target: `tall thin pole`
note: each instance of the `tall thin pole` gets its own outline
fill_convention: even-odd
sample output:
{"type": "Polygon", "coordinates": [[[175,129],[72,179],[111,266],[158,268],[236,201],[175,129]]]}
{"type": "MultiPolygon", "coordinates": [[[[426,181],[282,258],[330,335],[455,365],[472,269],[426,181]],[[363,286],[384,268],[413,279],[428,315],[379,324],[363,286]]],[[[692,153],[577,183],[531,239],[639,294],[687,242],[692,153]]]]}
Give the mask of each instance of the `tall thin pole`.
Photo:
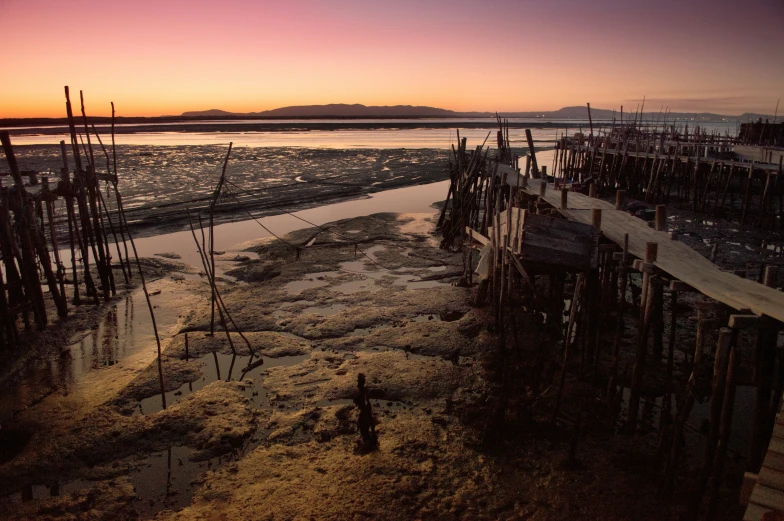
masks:
{"type": "MultiPolygon", "coordinates": [[[[223,165],[222,172],[211,203],[209,209],[209,247],[211,271],[215,274],[214,243],[214,209],[220,195],[222,187],[224,183],[227,166],[233,143],[229,142],[229,147],[223,165]]],[[[215,311],[216,299],[215,289],[213,284],[211,296],[211,312],[210,335],[214,334],[215,311]]]]}

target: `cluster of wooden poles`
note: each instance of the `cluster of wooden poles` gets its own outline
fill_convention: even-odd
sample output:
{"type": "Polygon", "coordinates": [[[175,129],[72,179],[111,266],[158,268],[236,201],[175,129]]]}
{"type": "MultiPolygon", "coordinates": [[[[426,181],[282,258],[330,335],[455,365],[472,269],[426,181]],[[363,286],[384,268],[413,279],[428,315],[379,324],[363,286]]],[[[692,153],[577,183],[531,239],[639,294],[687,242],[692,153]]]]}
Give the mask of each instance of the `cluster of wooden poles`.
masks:
{"type": "Polygon", "coordinates": [[[698,125],[691,133],[687,125],[682,128],[672,124],[640,126],[635,122],[613,121],[610,128],[586,135],[579,131],[571,136],[563,135],[556,140],[552,174],[557,184],[597,184],[601,194],[624,188],[630,196],[649,202],[679,203],[694,211],[729,217],[734,215],[742,222],[769,228],[780,226],[784,218],[784,185],[781,161],[776,164],[739,160],[733,153],[733,146],[738,143],[738,139],[702,131],[698,125]]]}
{"type": "MultiPolygon", "coordinates": [[[[133,273],[128,246],[130,242],[139,278],[147,301],[157,344],[160,387],[164,388],[161,358],[161,345],[154,314],[142,268],[123,208],[118,182],[114,127],[112,123],[111,156],[87,116],[83,96],[80,92],[83,133],[78,132],[70,97],[69,87],[65,86],[65,94],[72,158],[64,141],[60,142],[62,165],[55,187],[47,176],[39,183],[36,174],[29,174],[30,185],[26,187],[8,132],[0,132],[0,138],[13,181],[12,186],[0,188],[0,250],[2,254],[2,272],[0,276],[0,342],[3,347],[10,348],[20,343],[19,320],[25,330],[31,330],[30,313],[37,329],[44,330],[49,322],[49,312],[42,281],[46,284],[50,299],[59,317],[66,317],[69,312],[68,290],[72,293],[70,303],[75,306],[108,302],[117,292],[110,243],[114,242],[120,269],[127,285],[132,281],[133,273]],[[91,135],[98,141],[106,162],[106,173],[98,173],[91,135]],[[116,208],[111,212],[107,199],[102,193],[100,181],[110,183],[116,208]],[[71,270],[66,268],[62,252],[70,250],[71,270]],[[69,165],[72,159],[74,167],[72,173],[69,165]],[[59,231],[59,227],[67,228],[67,232],[59,231]],[[98,279],[94,280],[93,267],[98,279]],[[62,240],[69,244],[65,249],[62,240]]],[[[112,122],[114,118],[114,106],[112,102],[112,122]]]]}
{"type": "Polygon", "coordinates": [[[109,237],[111,233],[125,282],[130,283],[132,273],[126,238],[131,239],[125,220],[120,193],[117,186],[116,155],[112,136],[112,161],[99,136],[95,134],[105,154],[107,173],[97,174],[89,124],[85,111],[83,95],[80,100],[85,134],[78,134],[67,86],[65,92],[74,167],[73,175],[70,170],[68,152],[64,141],[60,142],[62,165],[54,187],[49,176],[38,180],[35,174],[29,174],[30,186],[25,185],[8,133],[0,133],[13,184],[0,190],[0,247],[2,254],[4,276],[0,278],[0,303],[4,326],[2,338],[6,345],[14,345],[18,339],[16,323],[20,316],[26,329],[31,328],[30,312],[38,329],[44,329],[49,321],[41,280],[42,274],[58,315],[62,318],[68,314],[68,292],[70,288],[72,305],[108,301],[116,292],[109,237]],[[98,181],[110,183],[115,199],[114,220],[98,181]],[[62,254],[70,248],[71,270],[66,268],[62,254]],[[97,272],[98,282],[93,279],[92,264],[97,272]],[[67,233],[61,232],[60,227],[67,227],[67,233]],[[63,247],[63,238],[68,246],[63,247]]]}
{"type": "Polygon", "coordinates": [[[784,123],[780,122],[776,124],[775,119],[772,123],[767,121],[763,122],[762,121],[746,123],[741,124],[737,142],[750,145],[784,147],[784,123]]]}
{"type": "MultiPolygon", "coordinates": [[[[776,349],[776,339],[782,324],[765,316],[734,314],[729,307],[698,295],[696,303],[697,319],[694,349],[675,345],[689,332],[680,333],[688,308],[678,295],[697,291],[655,267],[658,245],[649,242],[643,259],[634,260],[629,252],[628,233],[623,247],[609,241],[597,243],[597,261],[591,269],[559,267],[517,256],[522,232],[510,222],[511,209],[559,218],[558,211],[525,185],[525,178],[503,152],[494,155],[480,147],[469,153],[464,139],[455,151],[449,196],[439,221],[446,246],[454,247],[461,233],[471,247],[491,250],[489,277],[478,285],[477,305],[490,299],[494,307],[501,351],[508,350],[509,336],[516,347],[519,334],[514,317],[521,309],[540,317],[551,342],[542,342],[536,355],[530,393],[539,404],[550,390],[554,390],[550,422],[561,417],[562,399],[569,369],[576,366],[576,378],[604,379],[604,402],[611,417],[616,419],[628,387],[628,412],[621,429],[628,434],[640,433],[640,420],[658,406],[658,460],[661,466],[661,491],[670,496],[683,461],[684,440],[696,398],[703,389],[711,388],[709,430],[704,439],[704,454],[689,506],[693,518],[697,520],[709,490],[706,519],[715,517],[729,445],[740,360],[739,331],[757,335],[754,350],[754,382],[757,394],[747,467],[752,473],[759,470],[772,431],[784,384],[784,354],[776,349]],[[559,376],[543,370],[560,357],[562,361],[559,376]],[[683,351],[685,359],[675,371],[676,350],[683,351]],[[633,341],[628,341],[627,328],[637,326],[633,341]],[[651,386],[658,378],[665,386],[651,386]],[[661,396],[661,405],[656,405],[655,396],[661,396]]],[[[773,287],[778,285],[778,268],[768,265],[760,282],[773,287]]],[[[658,205],[654,228],[665,231],[665,205],[658,205]]],[[[475,265],[473,253],[465,256],[465,279],[470,282],[475,265]]],[[[601,210],[594,211],[593,225],[597,233],[601,227],[601,210]]],[[[499,133],[499,151],[506,146],[502,127],[499,133]]],[[[562,191],[562,206],[566,208],[567,189],[562,191]]],[[[618,193],[617,201],[622,206],[625,192],[618,193]]],[[[582,421],[578,418],[574,431],[579,433],[582,421]]]]}

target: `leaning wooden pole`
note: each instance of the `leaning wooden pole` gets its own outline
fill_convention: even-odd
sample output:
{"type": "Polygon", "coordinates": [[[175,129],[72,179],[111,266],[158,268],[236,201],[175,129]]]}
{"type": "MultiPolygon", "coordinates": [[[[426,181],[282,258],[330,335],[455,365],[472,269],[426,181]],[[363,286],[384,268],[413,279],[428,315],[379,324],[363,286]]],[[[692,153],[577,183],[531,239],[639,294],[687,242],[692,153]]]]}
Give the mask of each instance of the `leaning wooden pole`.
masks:
{"type": "Polygon", "coordinates": [[[35,259],[37,255],[45,275],[50,293],[57,308],[58,316],[65,317],[68,313],[66,300],[59,290],[56,276],[52,270],[51,262],[42,229],[36,223],[36,219],[32,207],[27,200],[27,194],[24,187],[18,165],[11,144],[9,134],[6,130],[0,133],[0,138],[15,184],[19,188],[18,197],[22,197],[23,211],[23,218],[28,230],[23,230],[20,225],[20,236],[27,263],[31,263],[27,275],[35,278],[34,284],[37,286],[36,295],[43,317],[43,322],[39,324],[39,328],[46,324],[46,313],[35,264],[35,259]]]}
{"type": "MultiPolygon", "coordinates": [[[[112,160],[113,172],[112,183],[114,190],[117,205],[118,209],[118,213],[123,213],[122,200],[119,192],[117,188],[118,179],[116,146],[115,139],[115,110],[114,103],[111,102],[112,115],[111,118],[111,131],[112,153],[112,160]]],[[[129,254],[125,238],[124,221],[121,217],[120,222],[120,231],[123,242],[123,246],[125,251],[125,257],[127,264],[127,270],[129,278],[132,279],[132,271],[129,254]]]]}
{"type": "Polygon", "coordinates": [[[127,220],[124,213],[121,208],[120,213],[120,218],[125,225],[134,255],[136,265],[139,275],[150,315],[157,347],[157,362],[158,368],[160,389],[162,402],[162,408],[166,410],[166,402],[165,389],[162,364],[162,348],[154,312],[143,271],[139,258],[137,249],[130,230],[128,227],[127,220]]]}
{"type": "Polygon", "coordinates": [[[90,136],[84,101],[83,91],[80,91],[80,96],[81,110],[88,148],[90,163],[87,168],[85,178],[90,212],[92,216],[92,223],[95,242],[98,252],[97,265],[102,284],[102,288],[105,300],[109,300],[110,294],[116,293],[110,262],[107,253],[107,247],[104,230],[102,224],[101,214],[98,208],[96,192],[98,191],[94,156],[90,136]]]}
{"type": "MultiPolygon", "coordinates": [[[[210,265],[212,273],[215,273],[214,244],[214,209],[220,195],[222,187],[225,181],[225,176],[228,162],[232,147],[231,141],[223,164],[222,172],[211,203],[209,209],[209,245],[210,265]]],[[[214,334],[215,313],[216,299],[215,290],[213,285],[211,297],[211,312],[210,335],[214,334]]]]}

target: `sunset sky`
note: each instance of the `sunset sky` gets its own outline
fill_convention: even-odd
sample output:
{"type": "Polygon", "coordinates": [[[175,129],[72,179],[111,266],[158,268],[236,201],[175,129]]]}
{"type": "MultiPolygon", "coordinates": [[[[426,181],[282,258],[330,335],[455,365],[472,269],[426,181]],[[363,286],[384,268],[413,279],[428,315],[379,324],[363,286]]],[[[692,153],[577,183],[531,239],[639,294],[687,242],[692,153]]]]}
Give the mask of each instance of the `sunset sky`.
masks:
{"type": "Polygon", "coordinates": [[[590,102],[596,108],[616,108],[623,103],[631,111],[644,94],[651,110],[702,111],[737,114],[748,111],[771,113],[784,93],[784,0],[619,0],[481,1],[457,0],[350,0],[310,1],[288,0],[154,0],[121,1],[103,0],[0,0],[0,34],[3,40],[3,74],[0,83],[0,117],[64,117],[63,85],[86,92],[88,115],[106,115],[113,100],[120,116],[178,114],[184,111],[217,108],[238,112],[258,111],[290,105],[341,103],[427,105],[461,111],[478,110],[518,111],[547,110],[590,102]]]}

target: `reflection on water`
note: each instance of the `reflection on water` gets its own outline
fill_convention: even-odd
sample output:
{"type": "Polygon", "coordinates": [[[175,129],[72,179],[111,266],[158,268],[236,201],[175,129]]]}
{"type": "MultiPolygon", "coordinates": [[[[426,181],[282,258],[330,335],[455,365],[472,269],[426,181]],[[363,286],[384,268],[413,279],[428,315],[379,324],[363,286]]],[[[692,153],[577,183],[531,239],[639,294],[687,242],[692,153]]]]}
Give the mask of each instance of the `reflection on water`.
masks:
{"type": "MultiPolygon", "coordinates": [[[[326,130],[289,130],[238,132],[141,132],[130,134],[116,134],[117,145],[173,146],[196,145],[226,145],[231,141],[234,147],[286,147],[344,149],[449,149],[456,139],[455,131],[451,128],[418,128],[414,129],[348,129],[326,130]]],[[[13,136],[14,145],[49,144],[58,144],[60,140],[69,140],[68,132],[66,128],[61,134],[13,136]]],[[[489,131],[493,133],[490,142],[494,139],[496,127],[494,120],[489,120],[486,128],[461,128],[459,122],[455,122],[455,128],[459,128],[461,137],[467,137],[470,143],[483,143],[489,131]]],[[[561,128],[532,128],[532,136],[537,147],[552,147],[556,138],[565,129],[561,128]]],[[[524,129],[510,127],[509,136],[513,147],[528,147],[524,129]]]]}
{"type": "MultiPolygon", "coordinates": [[[[366,198],[351,200],[295,212],[294,215],[318,225],[322,225],[334,221],[368,215],[381,212],[418,213],[435,213],[434,209],[430,206],[433,202],[445,199],[450,181],[443,181],[429,184],[389,190],[371,194],[366,198]]],[[[190,230],[137,239],[135,241],[140,257],[150,257],[163,251],[175,252],[181,256],[180,262],[201,268],[201,262],[190,230]]],[[[246,220],[215,226],[215,249],[219,251],[236,252],[249,242],[271,237],[255,220],[246,220]]],[[[289,214],[279,214],[258,219],[264,226],[279,236],[311,226],[307,223],[289,214]]],[[[247,251],[239,254],[246,255],[247,251]]]]}
{"type": "MultiPolygon", "coordinates": [[[[310,358],[310,354],[278,357],[273,358],[262,356],[263,363],[258,366],[259,357],[224,354],[214,352],[190,362],[202,365],[203,377],[195,381],[181,385],[178,389],[166,393],[166,401],[168,406],[176,403],[192,393],[201,389],[210,383],[220,380],[231,381],[243,381],[247,379],[253,380],[252,384],[244,386],[241,391],[257,408],[267,404],[266,392],[262,385],[263,373],[272,367],[296,365],[310,358]]],[[[153,414],[162,410],[162,402],[159,394],[140,401],[139,410],[144,415],[153,414]]]]}
{"type": "MultiPolygon", "coordinates": [[[[0,388],[3,398],[0,402],[0,422],[5,421],[14,414],[33,405],[52,393],[68,393],[80,379],[90,372],[113,366],[125,358],[155,343],[151,320],[141,289],[129,293],[106,305],[96,327],[76,334],[72,338],[69,345],[61,351],[32,359],[0,388]],[[136,302],[140,299],[141,307],[136,302]]],[[[164,305],[170,299],[177,300],[179,292],[170,287],[165,294],[152,296],[153,303],[158,304],[156,318],[159,330],[163,335],[178,319],[179,311],[176,307],[164,305]]]]}

